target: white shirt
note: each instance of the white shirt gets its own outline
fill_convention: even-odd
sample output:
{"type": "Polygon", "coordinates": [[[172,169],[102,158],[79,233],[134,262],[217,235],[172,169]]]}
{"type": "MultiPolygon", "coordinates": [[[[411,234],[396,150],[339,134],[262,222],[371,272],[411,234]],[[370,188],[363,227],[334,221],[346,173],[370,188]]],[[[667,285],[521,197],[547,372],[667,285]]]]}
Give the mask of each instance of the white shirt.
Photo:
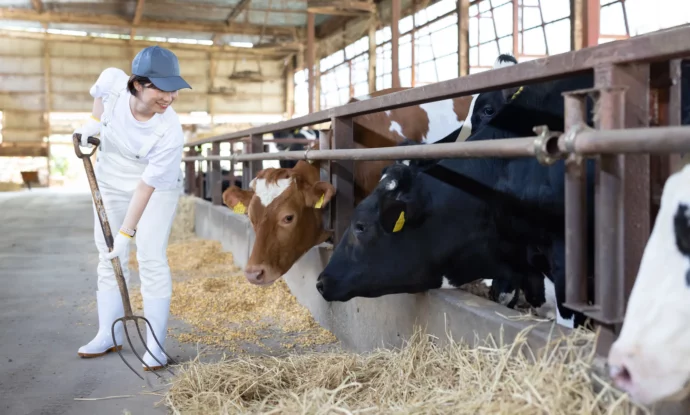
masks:
{"type": "Polygon", "coordinates": [[[129,104],[130,94],[126,87],[129,77],[125,72],[117,68],[107,68],[100,75],[97,81],[90,89],[90,93],[93,98],[105,97],[115,84],[124,90],[119,97],[112,116],[117,126],[124,131],[118,131],[117,137],[126,142],[120,143],[135,154],[143,145],[144,141],[158,138],[153,134],[158,124],[159,120],[171,126],[151,149],[144,159],[148,164],[142,176],[144,182],[155,189],[166,190],[176,188],[180,170],[180,166],[185,140],[179,117],[170,105],[163,114],[155,113],[152,118],[144,122],[138,121],[132,114],[129,104]]]}

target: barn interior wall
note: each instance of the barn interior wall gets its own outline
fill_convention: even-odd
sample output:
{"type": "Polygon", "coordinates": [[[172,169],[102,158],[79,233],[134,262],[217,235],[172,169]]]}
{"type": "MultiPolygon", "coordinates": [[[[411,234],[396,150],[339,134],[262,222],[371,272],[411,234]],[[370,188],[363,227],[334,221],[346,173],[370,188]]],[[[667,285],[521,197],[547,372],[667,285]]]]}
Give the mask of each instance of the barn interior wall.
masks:
{"type": "MultiPolygon", "coordinates": [[[[69,154],[64,154],[61,144],[70,143],[72,130],[85,120],[92,107],[93,100],[89,94],[90,88],[104,69],[114,66],[130,74],[132,59],[143,46],[120,40],[91,42],[88,38],[83,41],[64,40],[58,35],[47,39],[21,38],[5,39],[0,35],[0,135],[0,144],[6,148],[12,146],[12,156],[23,153],[24,157],[2,157],[3,175],[0,181],[21,182],[20,170],[38,170],[43,184],[47,184],[51,168],[55,170],[69,154]],[[49,158],[30,156],[39,147],[45,148],[47,141],[53,151],[49,158]]],[[[186,139],[197,139],[197,132],[211,134],[252,127],[263,114],[275,122],[283,117],[286,109],[284,62],[276,56],[265,56],[249,53],[230,52],[209,48],[192,48],[167,44],[163,44],[178,56],[182,74],[192,87],[192,90],[181,90],[173,108],[179,114],[186,129],[191,130],[186,139]],[[248,73],[259,78],[247,80],[240,76],[248,73]]]]}

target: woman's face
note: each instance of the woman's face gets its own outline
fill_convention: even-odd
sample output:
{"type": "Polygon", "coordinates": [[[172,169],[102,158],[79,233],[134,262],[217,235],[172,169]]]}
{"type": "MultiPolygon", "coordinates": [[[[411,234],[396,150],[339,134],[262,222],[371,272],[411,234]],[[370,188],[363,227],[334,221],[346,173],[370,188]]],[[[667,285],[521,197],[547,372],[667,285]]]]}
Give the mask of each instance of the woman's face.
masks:
{"type": "Polygon", "coordinates": [[[135,86],[138,92],[137,97],[141,102],[142,105],[148,110],[152,112],[161,114],[165,112],[167,108],[171,105],[178,95],[178,91],[168,92],[163,91],[157,88],[152,84],[145,87],[135,82],[135,86]]]}

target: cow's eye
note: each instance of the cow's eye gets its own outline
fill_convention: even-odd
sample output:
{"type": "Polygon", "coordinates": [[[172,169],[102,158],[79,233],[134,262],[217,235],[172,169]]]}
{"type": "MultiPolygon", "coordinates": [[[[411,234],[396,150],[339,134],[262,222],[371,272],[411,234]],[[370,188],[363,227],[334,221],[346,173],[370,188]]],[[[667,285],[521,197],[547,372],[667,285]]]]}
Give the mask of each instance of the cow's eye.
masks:
{"type": "Polygon", "coordinates": [[[292,222],[294,218],[294,215],[288,215],[284,217],[283,221],[288,224],[292,222]]]}
{"type": "Polygon", "coordinates": [[[364,223],[358,222],[356,224],[355,222],[354,229],[355,233],[359,234],[363,233],[366,229],[366,227],[364,223]]]}
{"type": "Polygon", "coordinates": [[[489,106],[485,106],[483,110],[483,114],[487,116],[492,116],[494,113],[494,108],[489,106]]]}

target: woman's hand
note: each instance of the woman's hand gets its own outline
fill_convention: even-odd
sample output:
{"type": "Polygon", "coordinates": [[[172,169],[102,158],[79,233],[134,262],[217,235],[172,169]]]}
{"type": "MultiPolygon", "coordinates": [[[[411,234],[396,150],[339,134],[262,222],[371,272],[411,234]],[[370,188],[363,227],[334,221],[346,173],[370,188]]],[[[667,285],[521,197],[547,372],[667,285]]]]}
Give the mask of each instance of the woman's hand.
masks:
{"type": "Polygon", "coordinates": [[[114,243],[113,250],[105,255],[105,259],[111,260],[116,257],[121,257],[128,252],[129,246],[130,241],[131,243],[131,236],[126,236],[122,233],[118,232],[114,239],[114,243]]]}

